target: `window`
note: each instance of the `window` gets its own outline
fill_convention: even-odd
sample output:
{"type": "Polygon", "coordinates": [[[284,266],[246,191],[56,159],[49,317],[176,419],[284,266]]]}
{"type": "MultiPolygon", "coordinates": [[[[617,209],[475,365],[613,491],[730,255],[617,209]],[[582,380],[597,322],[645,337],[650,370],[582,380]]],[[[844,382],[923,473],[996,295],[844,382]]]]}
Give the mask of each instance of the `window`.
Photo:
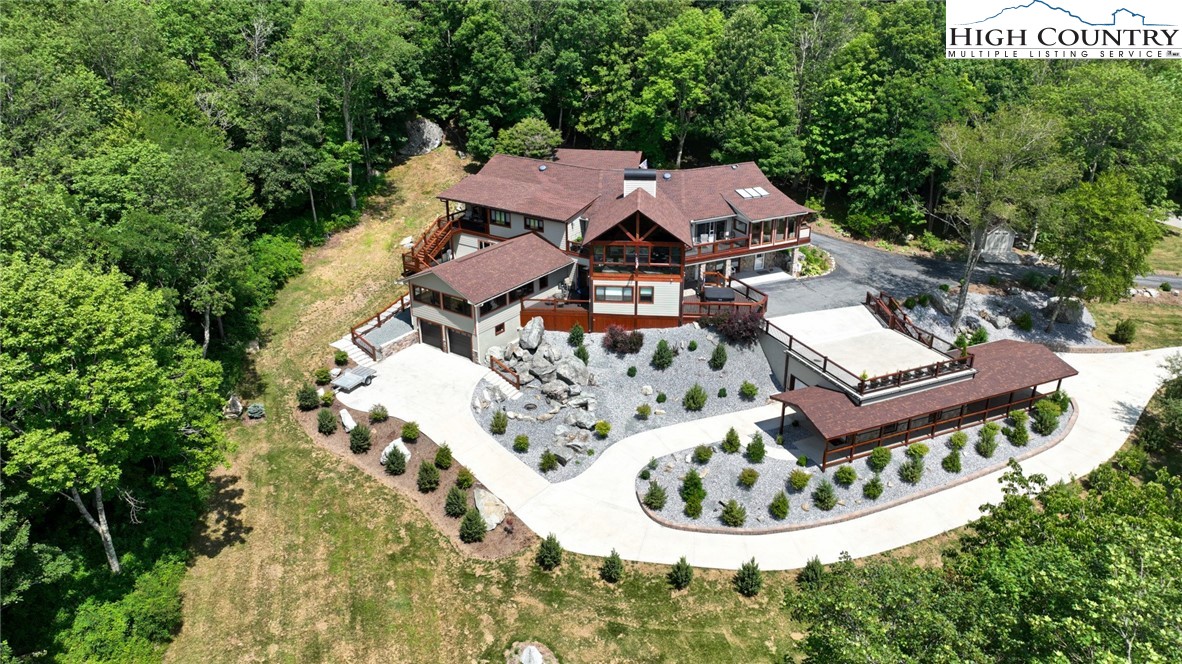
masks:
{"type": "Polygon", "coordinates": [[[643,286],[639,288],[639,301],[642,303],[648,303],[650,304],[654,302],[654,288],[650,286],[648,287],[643,286]]]}
{"type": "Polygon", "coordinates": [[[882,435],[887,435],[892,434],[898,431],[899,425],[898,421],[893,423],[887,424],[882,427],[882,435]]]}
{"type": "Polygon", "coordinates": [[[604,302],[631,302],[633,299],[633,287],[607,286],[596,286],[595,290],[596,300],[604,302]]]}
{"type": "Polygon", "coordinates": [[[509,295],[509,302],[516,302],[534,293],[535,283],[532,281],[513,290],[509,295]]]}
{"type": "Polygon", "coordinates": [[[494,210],[496,209],[490,211],[490,220],[492,224],[504,227],[510,227],[510,216],[509,212],[501,210],[494,210]]]}
{"type": "Polygon", "coordinates": [[[449,295],[442,295],[442,308],[449,311],[468,317],[471,317],[471,308],[467,301],[461,298],[449,295]]]}
{"type": "Polygon", "coordinates": [[[529,230],[535,230],[542,231],[544,226],[544,221],[541,219],[529,217],[525,217],[524,222],[525,228],[529,230]]]}
{"type": "Polygon", "coordinates": [[[504,307],[508,304],[508,300],[507,295],[502,295],[492,300],[490,300],[480,305],[479,311],[481,316],[484,316],[504,307]]]}
{"type": "Polygon", "coordinates": [[[417,302],[435,307],[440,307],[440,293],[418,286],[414,286],[413,291],[413,299],[417,302]]]}
{"type": "Polygon", "coordinates": [[[548,288],[550,275],[548,274],[542,276],[538,281],[538,290],[543,290],[548,288]]]}
{"type": "Polygon", "coordinates": [[[494,334],[500,336],[498,335],[504,334],[505,330],[505,323],[501,323],[496,325],[494,329],[494,334]]]}

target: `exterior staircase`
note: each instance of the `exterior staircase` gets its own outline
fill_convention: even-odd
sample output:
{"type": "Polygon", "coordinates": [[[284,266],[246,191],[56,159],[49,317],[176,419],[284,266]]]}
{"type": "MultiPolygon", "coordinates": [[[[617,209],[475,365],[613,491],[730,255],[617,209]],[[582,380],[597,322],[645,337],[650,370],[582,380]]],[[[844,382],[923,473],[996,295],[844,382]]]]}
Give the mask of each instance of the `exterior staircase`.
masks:
{"type": "Polygon", "coordinates": [[[366,367],[372,367],[377,362],[372,358],[363,350],[352,342],[351,334],[347,333],[340,339],[330,344],[331,347],[344,351],[348,354],[349,358],[359,366],[366,367]]]}
{"type": "Polygon", "coordinates": [[[450,215],[445,215],[438,217],[403,255],[403,275],[408,276],[424,270],[435,264],[435,257],[449,245],[452,238],[460,229],[459,222],[462,212],[454,212],[450,215]]]}
{"type": "Polygon", "coordinates": [[[500,389],[500,390],[506,397],[506,399],[511,401],[521,398],[522,394],[520,390],[516,388],[494,371],[490,371],[486,377],[488,381],[500,389]]]}

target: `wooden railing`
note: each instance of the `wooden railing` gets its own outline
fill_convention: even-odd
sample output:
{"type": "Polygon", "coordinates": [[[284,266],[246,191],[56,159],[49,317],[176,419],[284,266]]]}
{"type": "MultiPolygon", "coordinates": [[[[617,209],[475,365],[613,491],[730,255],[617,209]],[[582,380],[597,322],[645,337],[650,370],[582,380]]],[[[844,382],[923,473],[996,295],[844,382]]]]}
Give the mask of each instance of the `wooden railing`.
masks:
{"type": "Polygon", "coordinates": [[[547,330],[568,330],[577,323],[586,330],[590,330],[590,300],[574,300],[535,298],[522,299],[521,322],[523,326],[534,316],[541,316],[547,330]]]}
{"type": "Polygon", "coordinates": [[[713,316],[752,311],[763,313],[767,312],[768,295],[764,292],[749,285],[737,279],[727,278],[716,272],[707,272],[703,275],[705,284],[716,284],[730,288],[743,297],[746,301],[738,302],[709,302],[703,301],[682,303],[682,316],[684,320],[691,321],[713,316]]]}
{"type": "Polygon", "coordinates": [[[380,327],[401,312],[410,308],[410,294],[406,293],[402,297],[383,308],[376,316],[369,318],[354,326],[350,330],[350,335],[352,342],[373,359],[378,360],[379,349],[364,337],[364,333],[380,327]]]}
{"type": "Polygon", "coordinates": [[[694,245],[686,250],[686,260],[707,257],[723,257],[745,252],[754,249],[763,248],[769,251],[774,251],[787,248],[806,243],[809,238],[808,226],[802,222],[796,234],[774,237],[770,243],[753,243],[751,236],[743,236],[694,245]]]}
{"type": "Polygon", "coordinates": [[[411,247],[403,255],[403,275],[410,275],[428,268],[434,264],[434,256],[444,249],[460,226],[465,211],[459,210],[446,215],[439,216],[429,225],[411,247]]]}
{"type": "Polygon", "coordinates": [[[960,355],[960,349],[950,342],[914,324],[903,310],[903,305],[886,293],[876,296],[868,292],[865,301],[865,305],[890,328],[914,339],[936,351],[949,356],[960,355]]]}
{"type": "Polygon", "coordinates": [[[520,389],[521,385],[520,378],[516,371],[490,354],[488,358],[490,369],[497,374],[516,389],[520,389]]]}

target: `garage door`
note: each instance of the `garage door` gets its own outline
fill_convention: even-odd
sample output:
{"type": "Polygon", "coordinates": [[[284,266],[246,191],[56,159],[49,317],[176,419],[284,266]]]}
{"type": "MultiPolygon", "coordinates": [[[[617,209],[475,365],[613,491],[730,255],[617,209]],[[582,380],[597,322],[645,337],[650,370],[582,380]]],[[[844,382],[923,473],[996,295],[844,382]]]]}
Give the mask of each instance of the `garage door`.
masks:
{"type": "Polygon", "coordinates": [[[443,330],[441,325],[421,320],[419,321],[420,329],[420,333],[422,342],[443,350],[443,330]]]}
{"type": "Polygon", "coordinates": [[[470,359],[472,356],[472,336],[468,334],[452,328],[447,328],[448,348],[450,352],[470,359]]]}

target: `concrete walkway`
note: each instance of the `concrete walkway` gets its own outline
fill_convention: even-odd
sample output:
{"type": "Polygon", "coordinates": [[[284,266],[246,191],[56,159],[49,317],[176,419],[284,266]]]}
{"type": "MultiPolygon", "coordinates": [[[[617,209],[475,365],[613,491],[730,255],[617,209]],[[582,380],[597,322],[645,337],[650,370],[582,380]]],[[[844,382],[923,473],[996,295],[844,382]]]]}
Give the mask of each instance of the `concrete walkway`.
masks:
{"type": "MultiPolygon", "coordinates": [[[[893,508],[843,522],[790,532],[761,535],[731,535],[693,532],[663,527],[645,516],[636,499],[633,478],[649,459],[719,440],[732,425],[742,434],[755,433],[758,422],[779,418],[779,406],[771,405],[644,432],[618,442],[598,456],[591,468],[569,481],[551,485],[495,441],[476,423],[470,408],[471,394],[487,369],[419,343],[380,363],[374,385],[339,397],[348,406],[366,411],[374,403],[382,403],[397,417],[416,420],[433,440],[449,443],[457,460],[466,466],[526,524],[540,535],[555,533],[566,550],[605,557],[614,547],[624,559],[669,564],[684,555],[693,566],[732,569],[754,556],[763,569],[797,569],[815,554],[828,563],[836,560],[843,551],[856,558],[891,550],[957,528],[980,516],[979,505],[1002,499],[999,480],[1003,470],[893,508]]],[[[1063,384],[1081,409],[1075,428],[1060,444],[1022,463],[1026,473],[1044,473],[1052,482],[1084,475],[1111,457],[1123,443],[1163,376],[1159,364],[1177,348],[1134,353],[1062,355],[1081,373],[1063,384]]]]}

